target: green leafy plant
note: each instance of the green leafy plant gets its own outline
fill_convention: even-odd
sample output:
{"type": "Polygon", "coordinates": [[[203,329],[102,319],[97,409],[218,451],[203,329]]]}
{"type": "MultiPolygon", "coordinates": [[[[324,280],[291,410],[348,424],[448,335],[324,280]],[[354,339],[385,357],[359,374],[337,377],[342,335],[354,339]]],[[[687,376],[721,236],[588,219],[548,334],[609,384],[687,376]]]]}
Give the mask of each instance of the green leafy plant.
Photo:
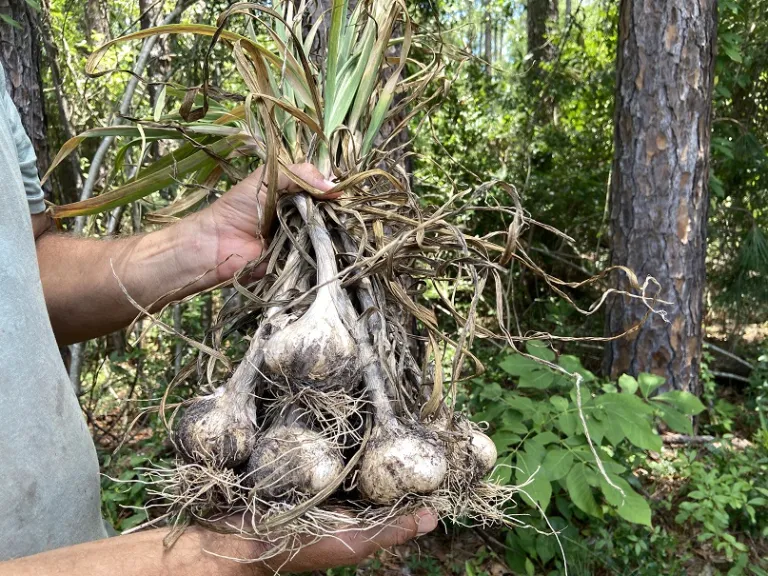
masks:
{"type": "MultiPolygon", "coordinates": [[[[651,508],[642,493],[642,485],[629,469],[634,457],[644,451],[661,451],[662,443],[653,426],[658,419],[670,428],[685,434],[693,434],[691,418],[705,408],[693,394],[676,390],[653,395],[664,382],[664,378],[642,373],[637,379],[627,375],[621,376],[617,383],[600,382],[575,356],[557,354],[542,342],[532,341],[526,345],[527,355],[512,353],[503,357],[492,374],[499,379],[491,382],[488,377],[474,380],[470,402],[475,403],[476,420],[490,422],[492,437],[500,456],[495,474],[499,482],[525,484],[524,501],[547,514],[559,513],[567,523],[616,517],[646,527],[651,527],[651,508]],[[536,357],[582,377],[581,415],[578,406],[578,394],[572,378],[539,362],[536,357]],[[599,457],[597,462],[589,444],[590,439],[599,457]],[[589,433],[589,441],[584,430],[584,422],[589,433]]],[[[554,539],[546,545],[535,539],[518,545],[529,557],[544,565],[555,556],[554,539]]],[[[518,540],[523,536],[515,531],[512,538],[518,540]]]]}
{"type": "Polygon", "coordinates": [[[768,535],[768,457],[758,449],[750,449],[745,452],[724,448],[704,459],[699,459],[697,452],[691,451],[679,458],[678,469],[687,476],[688,488],[685,494],[685,500],[678,505],[679,511],[675,518],[676,523],[698,525],[696,540],[700,542],[710,542],[715,552],[723,554],[728,561],[734,562],[741,553],[749,552],[749,546],[735,537],[741,529],[754,531],[764,538],[768,535]]]}

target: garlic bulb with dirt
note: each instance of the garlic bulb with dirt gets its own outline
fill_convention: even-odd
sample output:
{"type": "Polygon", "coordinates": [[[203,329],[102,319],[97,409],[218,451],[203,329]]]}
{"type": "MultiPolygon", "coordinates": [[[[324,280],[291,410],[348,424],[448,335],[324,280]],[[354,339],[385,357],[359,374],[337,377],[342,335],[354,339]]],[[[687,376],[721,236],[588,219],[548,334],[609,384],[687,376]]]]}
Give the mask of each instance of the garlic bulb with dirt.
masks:
{"type": "Polygon", "coordinates": [[[344,468],[344,462],[338,448],[329,438],[305,425],[297,408],[292,407],[271,426],[257,441],[248,463],[247,480],[259,497],[279,498],[296,493],[303,495],[314,495],[322,491],[336,479],[344,468]]]}
{"type": "MultiPolygon", "coordinates": [[[[176,428],[174,435],[181,453],[188,461],[228,468],[233,468],[247,461],[253,451],[256,435],[256,410],[254,388],[264,356],[262,347],[266,334],[274,329],[274,323],[284,324],[290,321],[290,317],[278,314],[280,305],[273,305],[265,312],[265,320],[252,339],[248,351],[229,381],[215,390],[213,394],[196,399],[185,411],[176,428]]],[[[293,247],[286,261],[283,283],[277,287],[275,297],[279,298],[289,292],[297,282],[301,257],[298,249],[293,247]]]]}
{"type": "Polygon", "coordinates": [[[392,504],[409,494],[430,494],[439,488],[448,471],[448,463],[444,445],[435,434],[416,421],[405,422],[396,417],[387,394],[387,386],[382,368],[368,340],[368,334],[364,323],[358,323],[357,336],[361,357],[363,380],[374,410],[374,423],[371,435],[360,463],[358,485],[363,497],[377,504],[392,504]]]}
{"type": "Polygon", "coordinates": [[[446,445],[451,469],[455,472],[459,472],[470,482],[474,482],[486,476],[494,467],[498,456],[494,442],[486,435],[479,430],[462,414],[449,415],[447,406],[441,405],[436,415],[426,427],[440,435],[446,445]]]}
{"type": "Polygon", "coordinates": [[[471,431],[469,441],[469,448],[470,452],[475,458],[477,466],[477,471],[480,477],[486,476],[495,466],[498,456],[497,450],[495,444],[492,439],[485,434],[476,430],[471,431]]]}
{"type": "Polygon", "coordinates": [[[197,399],[186,409],[175,430],[174,438],[182,455],[189,461],[225,468],[232,468],[246,461],[252,452],[255,440],[256,426],[256,407],[253,394],[253,386],[256,376],[255,368],[260,362],[261,354],[259,350],[249,350],[249,354],[243,360],[229,381],[215,390],[213,394],[197,399]]]}
{"type": "Polygon", "coordinates": [[[314,250],[317,269],[316,281],[318,285],[314,302],[302,316],[282,329],[271,335],[264,345],[264,362],[272,377],[277,380],[285,379],[292,384],[304,384],[320,389],[327,389],[336,387],[346,389],[355,382],[357,370],[357,346],[340,315],[338,306],[341,290],[332,242],[320,213],[312,209],[306,196],[300,194],[295,196],[295,203],[305,222],[307,232],[314,250]]]}

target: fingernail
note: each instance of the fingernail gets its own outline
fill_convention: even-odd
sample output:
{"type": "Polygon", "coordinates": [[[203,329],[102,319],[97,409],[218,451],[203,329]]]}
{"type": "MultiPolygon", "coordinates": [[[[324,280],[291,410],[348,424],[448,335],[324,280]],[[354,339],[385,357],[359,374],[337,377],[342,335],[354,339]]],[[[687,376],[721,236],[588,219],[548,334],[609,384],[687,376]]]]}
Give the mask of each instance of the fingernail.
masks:
{"type": "Polygon", "coordinates": [[[331,187],[333,187],[337,184],[336,183],[329,179],[324,179],[324,183],[331,187]]]}
{"type": "Polygon", "coordinates": [[[438,521],[433,512],[427,509],[423,509],[416,512],[417,531],[417,535],[421,536],[434,530],[437,526],[438,521]]]}

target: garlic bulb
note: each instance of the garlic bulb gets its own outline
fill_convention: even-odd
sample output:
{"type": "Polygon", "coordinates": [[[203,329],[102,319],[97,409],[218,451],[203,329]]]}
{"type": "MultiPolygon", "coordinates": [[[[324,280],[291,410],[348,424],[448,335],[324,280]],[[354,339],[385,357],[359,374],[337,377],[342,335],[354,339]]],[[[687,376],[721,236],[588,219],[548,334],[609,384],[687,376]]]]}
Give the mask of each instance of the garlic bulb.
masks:
{"type": "Polygon", "coordinates": [[[304,425],[296,409],[291,409],[285,417],[279,418],[277,422],[258,439],[248,463],[248,481],[260,497],[283,497],[291,493],[314,495],[320,492],[336,479],[344,467],[344,462],[336,446],[328,438],[304,425]]]}
{"type": "Polygon", "coordinates": [[[321,215],[316,210],[311,213],[307,199],[302,195],[296,195],[296,204],[305,222],[307,232],[314,250],[317,267],[317,291],[315,300],[302,316],[270,337],[264,345],[264,361],[266,367],[274,378],[284,378],[293,383],[299,383],[321,389],[334,387],[347,388],[355,382],[357,370],[357,346],[339,312],[338,305],[341,289],[332,243],[321,215]]]}

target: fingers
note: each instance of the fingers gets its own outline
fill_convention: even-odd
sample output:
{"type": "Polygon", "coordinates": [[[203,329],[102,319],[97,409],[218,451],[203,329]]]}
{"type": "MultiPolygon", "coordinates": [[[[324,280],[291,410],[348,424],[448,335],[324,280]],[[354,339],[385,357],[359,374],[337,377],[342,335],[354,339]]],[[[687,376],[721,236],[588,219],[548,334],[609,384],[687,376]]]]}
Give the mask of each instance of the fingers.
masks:
{"type": "Polygon", "coordinates": [[[367,530],[363,533],[368,539],[372,543],[378,548],[388,548],[394,546],[403,544],[413,538],[430,532],[436,528],[437,524],[437,518],[429,509],[422,509],[412,515],[400,516],[394,524],[381,528],[376,528],[367,530]]]}
{"type": "MultiPolygon", "coordinates": [[[[301,180],[311,187],[326,193],[336,185],[333,182],[327,179],[319,172],[315,166],[309,163],[289,165],[290,170],[296,178],[292,178],[281,168],[278,173],[277,189],[289,192],[299,192],[307,188],[295,180],[301,180]]],[[[260,167],[249,175],[243,182],[250,186],[257,187],[266,186],[266,176],[264,167],[260,167]]],[[[339,196],[340,192],[329,194],[327,198],[335,198],[339,196]]]]}
{"type": "Polygon", "coordinates": [[[402,516],[393,521],[390,525],[362,530],[341,531],[332,537],[325,537],[318,541],[303,548],[299,552],[280,562],[270,561],[269,565],[275,570],[279,565],[286,572],[297,572],[324,569],[355,564],[383,549],[402,544],[414,538],[434,530],[437,525],[437,518],[431,511],[424,509],[412,515],[402,516]]]}

